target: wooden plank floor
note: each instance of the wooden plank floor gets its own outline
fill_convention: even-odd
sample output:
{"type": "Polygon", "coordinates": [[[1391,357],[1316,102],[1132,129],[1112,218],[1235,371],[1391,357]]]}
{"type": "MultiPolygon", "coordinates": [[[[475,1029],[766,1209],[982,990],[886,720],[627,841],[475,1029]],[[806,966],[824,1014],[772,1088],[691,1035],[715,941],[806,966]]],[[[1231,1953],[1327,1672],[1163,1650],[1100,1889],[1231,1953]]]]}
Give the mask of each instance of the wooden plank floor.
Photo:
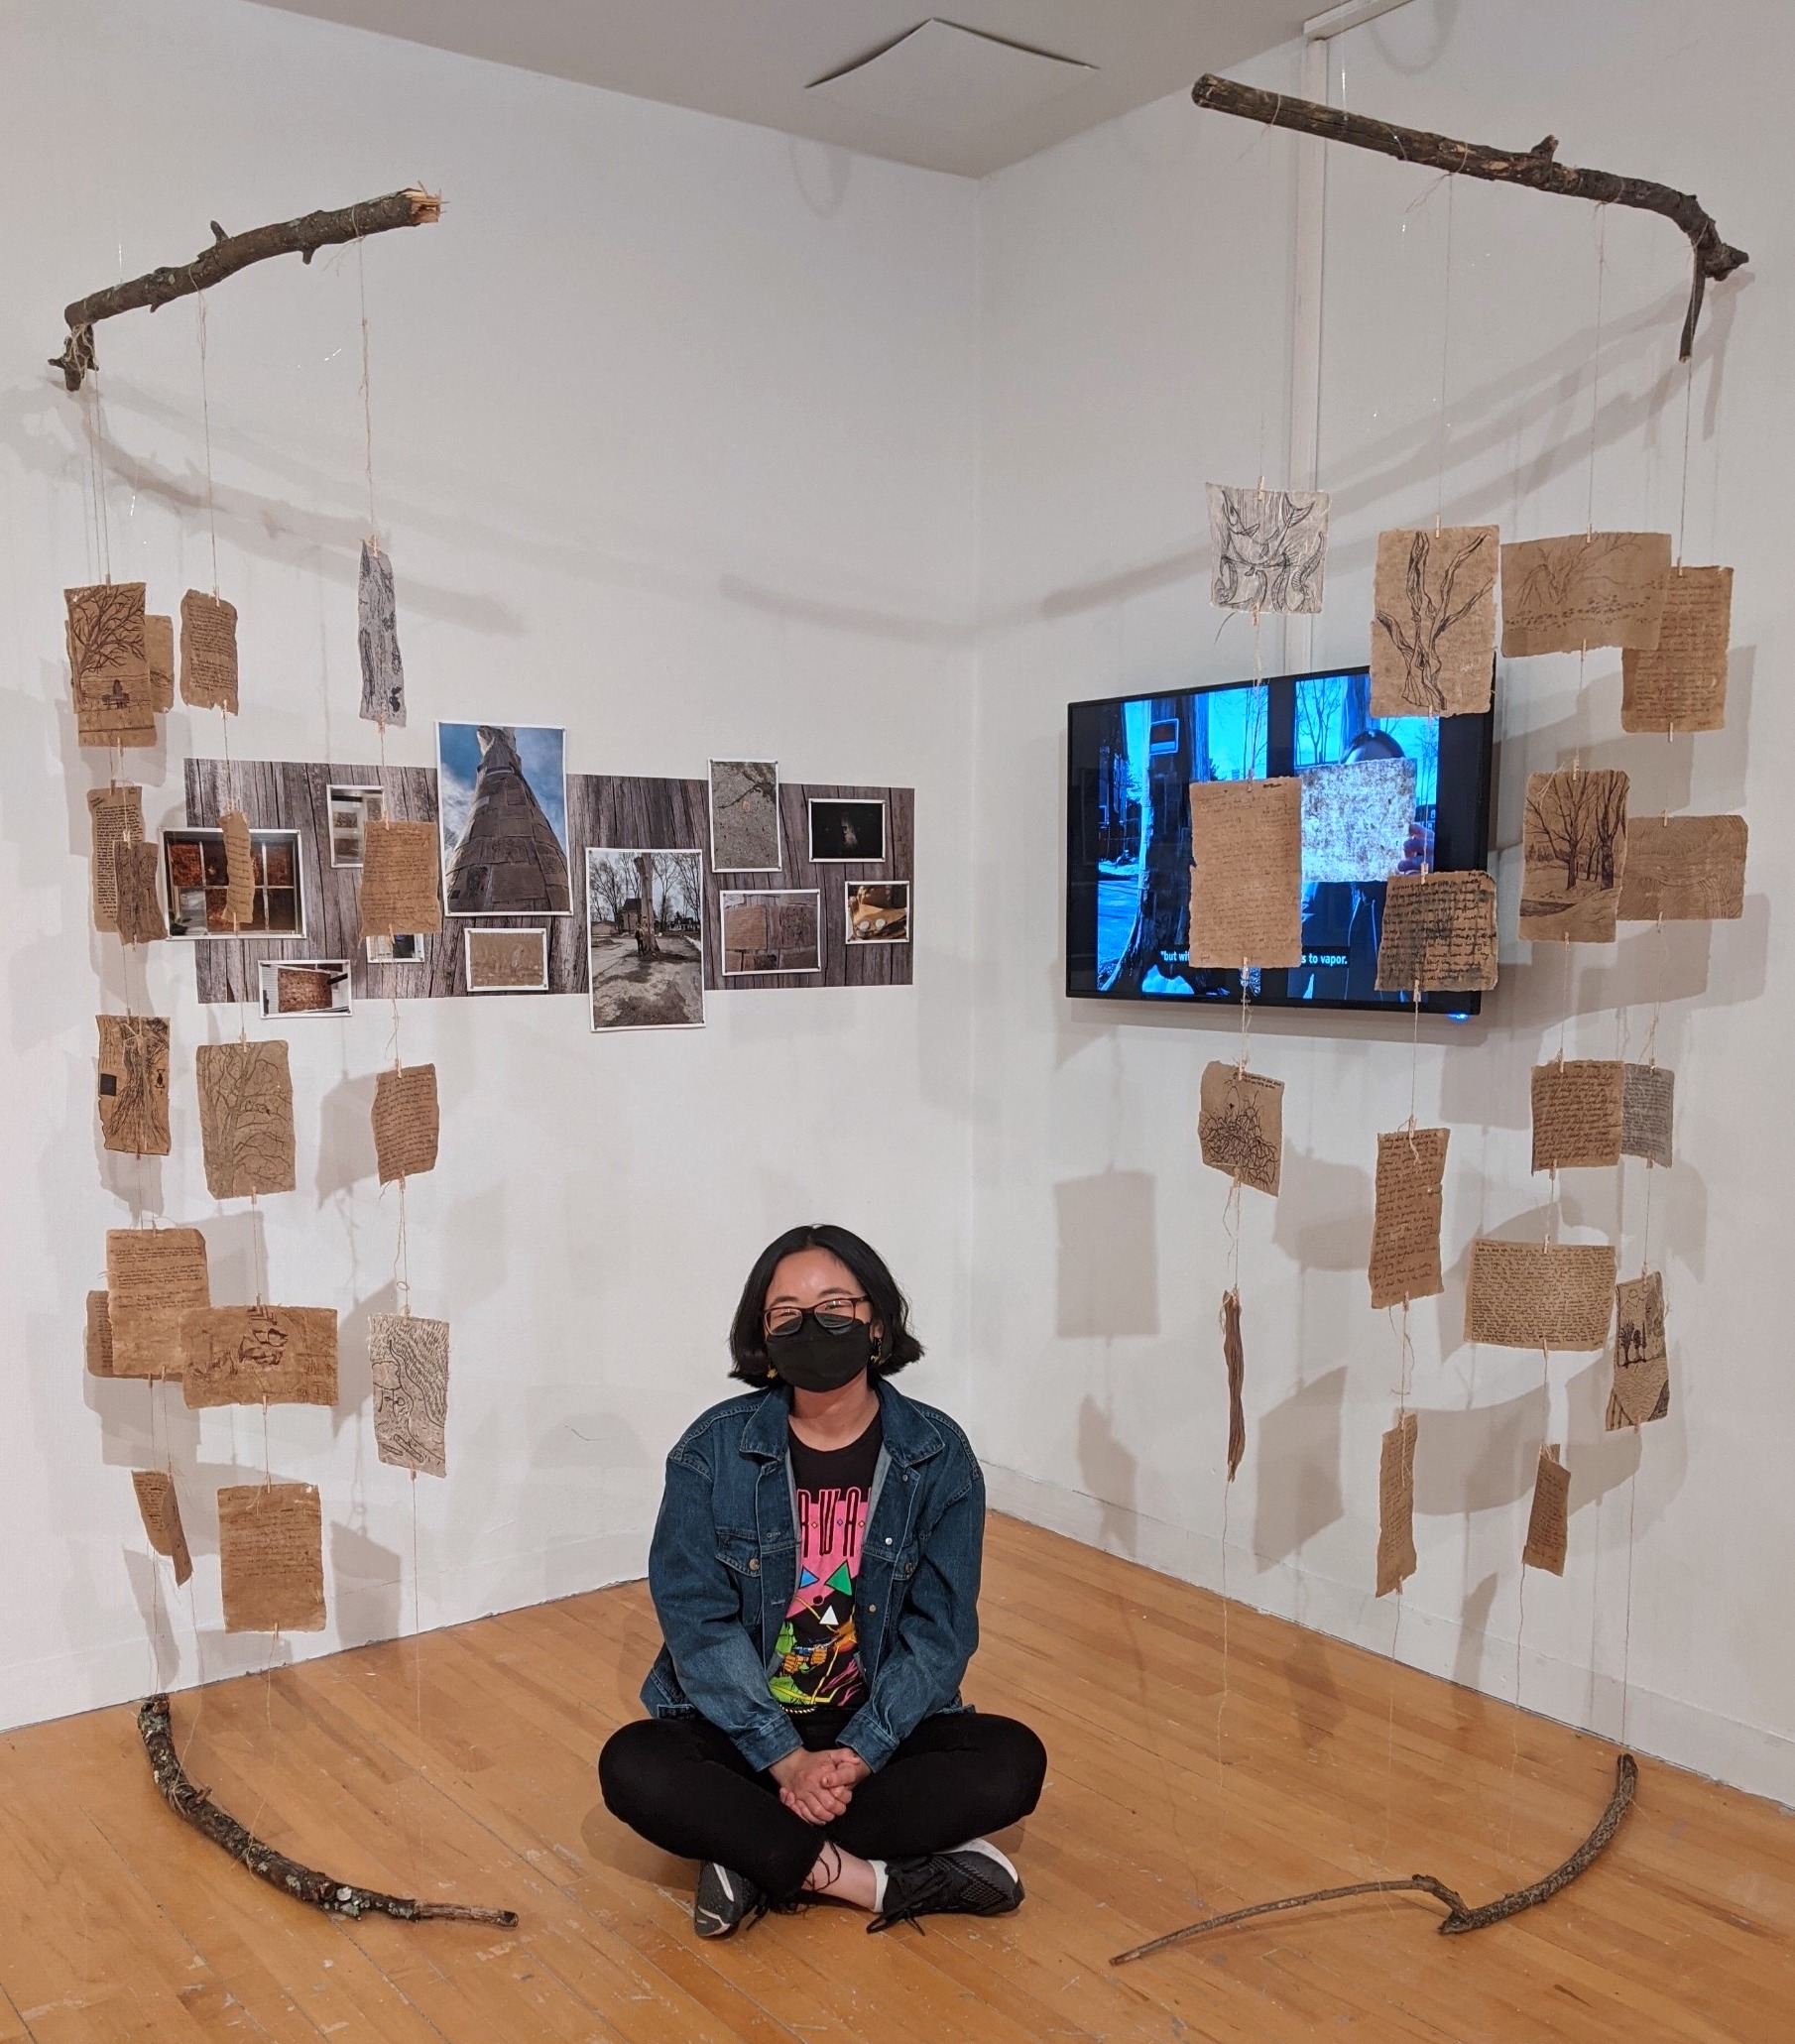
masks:
{"type": "Polygon", "coordinates": [[[1027,2044],[1027,2040],[1351,2040],[1351,2044],[1742,2044],[1795,2039],[1795,1820],[1771,1805],[1646,1760],[1636,1808],[1602,1864],[1554,1903],[1469,1939],[1438,1938],[1439,1907],[1418,1897],[1381,1898],[1263,1920],[1116,1973],[1111,1953],[1218,1907],[1421,1867],[1479,1901],[1543,1873],[1588,1831],[1612,1788],[1613,1751],[1602,1743],[1233,1606],[1224,1709],[1219,1600],[1018,1522],[993,1520],[974,1701],[1034,1723],[1052,1756],[1042,1807],[1012,1839],[1030,1896],[1018,1915],[989,1923],[945,1918],[868,1939],[860,1916],[832,1906],[766,1921],[727,1945],[699,1945],[689,1930],[689,1871],[620,1831],[599,1803],[592,1761],[608,1730],[629,1717],[656,1634],[644,1586],[613,1589],[176,1698],[176,1732],[193,1775],[255,1830],[296,1857],[376,1888],[517,1907],[520,1929],[333,1923],[267,1888],[171,1816],[152,1790],[130,1710],[110,1710],[0,1736],[0,2044],[256,2038],[455,2044],[1027,2044]]]}

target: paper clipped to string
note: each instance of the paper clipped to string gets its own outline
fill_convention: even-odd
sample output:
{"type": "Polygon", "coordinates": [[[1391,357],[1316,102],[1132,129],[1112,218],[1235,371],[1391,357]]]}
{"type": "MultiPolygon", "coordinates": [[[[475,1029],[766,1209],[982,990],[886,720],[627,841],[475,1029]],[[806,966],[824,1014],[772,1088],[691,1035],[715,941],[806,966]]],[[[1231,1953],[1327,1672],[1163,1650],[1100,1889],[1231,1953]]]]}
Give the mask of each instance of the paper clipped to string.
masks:
{"type": "Polygon", "coordinates": [[[371,1119],[376,1150],[378,1175],[381,1185],[433,1170],[438,1152],[439,1117],[436,1070],[433,1064],[389,1069],[378,1074],[371,1119]]]}
{"type": "Polygon", "coordinates": [[[360,718],[382,725],[403,729],[407,723],[404,671],[397,636],[395,580],[391,560],[373,540],[364,540],[361,548],[358,587],[358,644],[361,672],[360,718]]]}
{"type": "Polygon", "coordinates": [[[1206,487],[1213,553],[1212,600],[1217,607],[1254,612],[1315,614],[1322,608],[1329,522],[1329,498],[1326,492],[1271,490],[1211,484],[1206,487]]]}
{"type": "Polygon", "coordinates": [[[302,1482],[223,1487],[217,1494],[223,1614],[225,1631],[312,1631],[324,1629],[325,1616],[321,1555],[321,1513],[318,1490],[302,1482]]]}
{"type": "Polygon", "coordinates": [[[151,705],[154,713],[161,714],[173,709],[176,685],[176,667],[174,622],[169,615],[145,614],[145,642],[151,681],[151,705]]]}
{"type": "Polygon", "coordinates": [[[98,1032],[97,1104],[104,1147],[112,1152],[140,1155],[167,1155],[171,1153],[169,1111],[170,1024],[168,1019],[142,1016],[101,1016],[96,1018],[98,1032]]]}
{"type": "Polygon", "coordinates": [[[117,784],[87,791],[91,835],[90,900],[93,928],[114,934],[118,929],[117,881],[112,849],[120,842],[140,842],[145,837],[141,786],[117,784]]]}
{"type": "Polygon", "coordinates": [[[182,1313],[181,1324],[183,1398],[190,1409],[232,1404],[296,1403],[333,1406],[337,1395],[338,1350],[337,1316],[333,1308],[258,1305],[195,1308],[182,1313]]]}
{"type": "Polygon", "coordinates": [[[247,817],[242,811],[232,808],[221,813],[220,824],[226,863],[226,890],[225,912],[234,929],[246,929],[254,925],[257,886],[251,835],[247,817]]]}
{"type": "Polygon", "coordinates": [[[156,744],[155,695],[146,641],[145,616],[146,585],[141,582],[107,583],[65,589],[65,634],[78,742],[83,747],[143,748],[156,744]]]}
{"type": "Polygon", "coordinates": [[[1560,1576],[1564,1573],[1568,1538],[1568,1504],[1570,1474],[1562,1462],[1558,1446],[1549,1444],[1540,1450],[1522,1559],[1524,1565],[1560,1576]]]}
{"type": "Polygon", "coordinates": [[[1615,1431],[1655,1421],[1669,1414],[1670,1391],[1662,1273],[1651,1271],[1616,1286],[1616,1334],[1613,1378],[1605,1420],[1606,1430],[1615,1431]]]}
{"type": "Polygon", "coordinates": [[[446,1322],[408,1315],[376,1314],[370,1316],[369,1353],[374,1392],[374,1425],[378,1457],[384,1463],[438,1477],[446,1476],[445,1432],[449,1358],[449,1326],[446,1322]]]}
{"type": "Polygon", "coordinates": [[[1501,547],[1502,653],[1506,659],[1607,647],[1651,651],[1658,646],[1671,575],[1671,540],[1668,534],[1605,532],[1507,543],[1501,547]]]}
{"type": "Polygon", "coordinates": [[[1737,919],[1742,916],[1748,832],[1744,817],[1736,815],[1704,815],[1636,819],[1629,833],[1626,871],[1618,902],[1618,918],[1629,921],[1737,919]]]}
{"type": "Polygon", "coordinates": [[[1611,1245],[1549,1245],[1481,1239],[1473,1243],[1466,1308],[1465,1337],[1471,1342],[1535,1350],[1598,1350],[1607,1345],[1614,1304],[1616,1253],[1611,1245]]]}
{"type": "Polygon", "coordinates": [[[1627,815],[1628,776],[1619,770],[1562,771],[1530,775],[1522,818],[1522,884],[1518,935],[1530,940],[1613,942],[1631,846],[1627,815]]]}
{"type": "Polygon", "coordinates": [[[1443,1292],[1441,1258],[1442,1188],[1450,1132],[1443,1128],[1413,1128],[1378,1135],[1375,1192],[1375,1215],[1369,1270],[1373,1308],[1379,1309],[1443,1292]]]}
{"type": "Polygon", "coordinates": [[[199,1231],[188,1228],[108,1230],[106,1241],[108,1314],[111,1333],[113,1376],[151,1380],[180,1378],[182,1369],[181,1318],[189,1310],[210,1304],[205,1242],[199,1231]]]}
{"type": "Polygon", "coordinates": [[[1405,1413],[1381,1438],[1379,1472],[1379,1529],[1376,1562],[1376,1595],[1380,1598],[1395,1590],[1416,1570],[1417,1560],[1413,1537],[1414,1464],[1418,1419],[1413,1411],[1405,1413]]]}
{"type": "Polygon", "coordinates": [[[1202,1162],[1260,1191],[1276,1196],[1281,1177],[1281,1121],[1283,1082],[1216,1060],[1205,1067],[1200,1084],[1198,1131],[1202,1162]]]}
{"type": "Polygon", "coordinates": [[[1489,526],[1426,530],[1389,530],[1377,536],[1371,656],[1370,715],[1378,718],[1483,713],[1491,707],[1496,638],[1496,594],[1499,555],[1499,529],[1489,526]]]}
{"type": "Polygon", "coordinates": [[[111,1380],[116,1374],[113,1357],[108,1294],[104,1289],[90,1289],[85,1296],[84,1367],[88,1375],[111,1380]]]}
{"type": "Polygon", "coordinates": [[[172,1477],[163,1471],[134,1471],[132,1480],[145,1531],[154,1553],[172,1559],[177,1587],[183,1586],[192,1575],[192,1566],[180,1511],[179,1502],[172,1477]]]}
{"type": "Polygon", "coordinates": [[[434,822],[381,819],[368,822],[364,831],[361,885],[361,934],[363,938],[440,932],[443,921],[438,827],[434,822]]]}
{"type": "Polygon", "coordinates": [[[1378,992],[1488,992],[1497,980],[1496,888],[1492,876],[1482,871],[1390,875],[1386,887],[1376,979],[1378,992]]]}
{"type": "Polygon", "coordinates": [[[1304,769],[1299,777],[1302,788],[1300,834],[1301,879],[1305,883],[1383,883],[1393,874],[1405,853],[1406,841],[1415,819],[1415,762],[1405,759],[1377,759],[1304,769]]]}
{"type": "Polygon", "coordinates": [[[219,709],[234,714],[238,708],[237,609],[221,598],[190,589],[180,599],[180,687],[182,701],[190,707],[219,709]]]}
{"type": "Polygon", "coordinates": [[[1656,1166],[1668,1168],[1673,1160],[1674,1075],[1670,1069],[1653,1064],[1625,1064],[1623,1072],[1621,1154],[1644,1158],[1656,1166]]]}
{"type": "Polygon", "coordinates": [[[296,1184],[296,1138],[288,1042],[283,1038],[258,1041],[200,1045],[196,1053],[196,1077],[202,1149],[207,1189],[219,1200],[295,1190],[296,1184]]]}
{"type": "Polygon", "coordinates": [[[1238,970],[1243,966],[1295,967],[1301,960],[1302,800],[1300,780],[1290,777],[1267,780],[1201,782],[1190,784],[1192,867],[1189,955],[1192,966],[1238,970]]]}
{"type": "Polygon", "coordinates": [[[1627,732],[1702,732],[1724,728],[1726,710],[1733,569],[1723,566],[1672,568],[1657,647],[1651,651],[1627,650],[1622,653],[1621,726],[1627,732]]]}
{"type": "Polygon", "coordinates": [[[1618,1061],[1559,1059],[1534,1067],[1531,1074],[1532,1167],[1534,1172],[1617,1165],[1622,1150],[1624,1068],[1618,1061]]]}
{"type": "Polygon", "coordinates": [[[114,881],[113,899],[115,925],[122,943],[138,944],[162,940],[169,934],[160,892],[161,849],[159,844],[120,838],[112,846],[114,881]]]}

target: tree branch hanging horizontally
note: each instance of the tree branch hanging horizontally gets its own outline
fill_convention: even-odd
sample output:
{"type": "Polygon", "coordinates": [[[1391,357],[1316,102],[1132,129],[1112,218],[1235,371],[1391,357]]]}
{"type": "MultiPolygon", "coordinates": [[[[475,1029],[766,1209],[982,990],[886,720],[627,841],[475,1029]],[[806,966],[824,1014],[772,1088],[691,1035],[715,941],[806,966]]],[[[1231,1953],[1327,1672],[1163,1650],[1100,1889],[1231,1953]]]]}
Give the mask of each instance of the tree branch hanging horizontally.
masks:
{"type": "Polygon", "coordinates": [[[1749,261],[1746,252],[1723,242],[1717,224],[1695,196],[1654,181],[1556,163],[1557,137],[1548,136],[1527,152],[1504,151],[1408,128],[1308,100],[1255,88],[1207,73],[1191,89],[1197,106],[1358,147],[1437,170],[1588,200],[1651,211],[1670,219],[1689,238],[1695,259],[1692,291],[1680,338],[1679,360],[1689,360],[1707,282],[1723,280],[1749,261]]]}
{"type": "Polygon", "coordinates": [[[1221,1928],[1265,1915],[1352,1897],[1412,1891],[1428,1893],[1446,1905],[1449,1914],[1437,1925],[1441,1935],[1459,1935],[1481,1930],[1552,1898],[1588,1868],[1613,1839],[1633,1799],[1639,1774],[1632,1754],[1621,1751],[1616,1760],[1616,1786],[1609,1803],[1593,1832],[1562,1864],[1533,1883],[1475,1907],[1437,1878],[1428,1874],[1351,1884],[1256,1904],[1212,1917],[1116,1955],[1110,1965],[1119,1967],[1221,1928]]]}
{"type": "Polygon", "coordinates": [[[376,1912],[407,1922],[448,1920],[514,1927],[519,1920],[515,1911],[399,1897],[355,1886],[299,1864],[259,1840],[187,1777],[173,1744],[169,1696],[158,1693],[139,1707],[137,1724],[158,1790],[176,1813],[269,1883],[299,1900],[334,1915],[356,1918],[376,1912]]]}
{"type": "Polygon", "coordinates": [[[335,210],[323,210],[231,236],[213,221],[214,245],[186,264],[160,268],[85,297],[64,307],[64,318],[69,331],[61,354],[50,361],[62,372],[67,391],[77,392],[87,371],[96,367],[93,330],[95,322],[144,305],[150,308],[204,290],[256,262],[296,252],[308,264],[318,248],[348,242],[393,229],[436,222],[440,215],[441,197],[414,187],[335,210]]]}

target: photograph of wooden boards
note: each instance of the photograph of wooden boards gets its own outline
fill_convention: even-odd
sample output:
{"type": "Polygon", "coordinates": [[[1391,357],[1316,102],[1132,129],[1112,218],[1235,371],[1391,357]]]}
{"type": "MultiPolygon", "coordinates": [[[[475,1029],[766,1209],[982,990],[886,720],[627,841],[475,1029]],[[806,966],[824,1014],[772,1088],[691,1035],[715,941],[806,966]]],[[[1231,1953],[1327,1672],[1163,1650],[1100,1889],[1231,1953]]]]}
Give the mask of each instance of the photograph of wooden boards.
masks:
{"type": "MultiPolygon", "coordinates": [[[[257,938],[194,945],[197,998],[205,1003],[260,999],[258,965],[267,960],[322,957],[347,960],[353,999],[467,998],[464,922],[451,915],[440,933],[420,934],[404,947],[411,957],[373,958],[361,937],[360,867],[332,864],[332,788],[378,789],[385,818],[436,821],[435,771],[351,764],[235,762],[227,779],[221,759],[185,762],[186,822],[191,829],[215,828],[222,808],[241,807],[254,830],[295,829],[307,935],[293,941],[257,938]]],[[[850,941],[842,904],[845,889],[908,879],[914,872],[914,793],[910,788],[779,783],[780,838],[785,861],[778,888],[820,891],[828,905],[821,919],[821,969],[801,974],[756,973],[730,976],[729,988],[911,984],[913,947],[910,943],[850,941]],[[884,858],[881,862],[811,864],[807,856],[811,799],[884,805],[884,858]]],[[[709,781],[574,775],[566,777],[566,826],[573,851],[573,916],[480,916],[480,923],[545,930],[548,994],[589,993],[586,848],[697,851],[704,860],[703,964],[705,990],[721,988],[718,891],[765,888],[766,875],[715,871],[710,864],[709,781]]]]}

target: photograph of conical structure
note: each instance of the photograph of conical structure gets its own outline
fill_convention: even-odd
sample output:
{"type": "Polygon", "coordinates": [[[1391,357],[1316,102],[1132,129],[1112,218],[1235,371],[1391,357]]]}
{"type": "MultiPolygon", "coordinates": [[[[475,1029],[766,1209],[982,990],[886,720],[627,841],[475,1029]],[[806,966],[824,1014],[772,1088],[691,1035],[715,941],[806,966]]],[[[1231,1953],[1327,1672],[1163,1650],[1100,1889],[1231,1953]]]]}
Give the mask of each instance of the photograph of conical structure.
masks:
{"type": "Polygon", "coordinates": [[[446,909],[451,914],[571,912],[564,775],[564,734],[560,728],[444,723],[438,725],[439,792],[446,909]]]}

